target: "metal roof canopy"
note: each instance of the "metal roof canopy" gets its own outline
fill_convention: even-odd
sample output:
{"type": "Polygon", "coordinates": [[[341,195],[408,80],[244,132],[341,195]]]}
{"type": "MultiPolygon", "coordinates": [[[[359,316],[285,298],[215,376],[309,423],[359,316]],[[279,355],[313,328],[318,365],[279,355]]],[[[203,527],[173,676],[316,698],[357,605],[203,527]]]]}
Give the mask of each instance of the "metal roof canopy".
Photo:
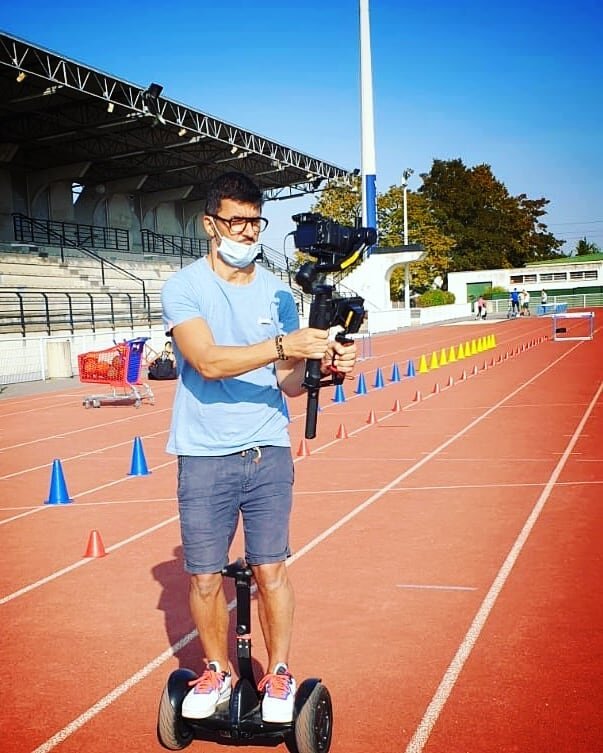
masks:
{"type": "Polygon", "coordinates": [[[323,180],[348,179],[350,172],[161,96],[162,86],[153,83],[146,89],[112,77],[0,31],[0,163],[31,173],[56,169],[64,179],[103,190],[105,184],[128,185],[127,193],[173,192],[188,200],[204,199],[207,186],[218,174],[237,168],[254,178],[268,200],[286,198],[316,191],[323,180]]]}

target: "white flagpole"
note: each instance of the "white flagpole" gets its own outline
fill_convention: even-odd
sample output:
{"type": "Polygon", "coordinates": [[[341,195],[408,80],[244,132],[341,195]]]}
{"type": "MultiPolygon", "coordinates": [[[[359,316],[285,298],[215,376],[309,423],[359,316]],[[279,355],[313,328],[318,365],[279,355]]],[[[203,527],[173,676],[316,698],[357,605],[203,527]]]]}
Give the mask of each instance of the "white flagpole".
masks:
{"type": "Polygon", "coordinates": [[[361,132],[362,150],[361,154],[362,190],[362,220],[365,227],[377,227],[376,204],[376,170],[374,124],[371,51],[369,9],[369,0],[360,0],[360,69],[361,85],[361,132]]]}

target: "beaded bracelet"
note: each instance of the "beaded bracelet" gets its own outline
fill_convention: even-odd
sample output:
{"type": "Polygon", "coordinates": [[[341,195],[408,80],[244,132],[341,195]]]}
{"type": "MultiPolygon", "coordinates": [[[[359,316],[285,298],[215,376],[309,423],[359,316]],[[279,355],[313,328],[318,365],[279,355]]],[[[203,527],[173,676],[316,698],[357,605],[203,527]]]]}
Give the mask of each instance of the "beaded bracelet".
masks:
{"type": "Polygon", "coordinates": [[[275,337],[275,346],[278,358],[278,360],[288,360],[288,357],[285,353],[283,345],[283,338],[282,334],[275,337]]]}

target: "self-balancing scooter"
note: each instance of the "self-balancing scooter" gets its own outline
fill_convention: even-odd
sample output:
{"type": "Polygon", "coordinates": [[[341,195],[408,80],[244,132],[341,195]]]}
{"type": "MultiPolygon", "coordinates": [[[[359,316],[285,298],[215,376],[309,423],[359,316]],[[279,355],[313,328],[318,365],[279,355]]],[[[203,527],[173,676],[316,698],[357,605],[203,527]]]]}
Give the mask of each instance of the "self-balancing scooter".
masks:
{"type": "Polygon", "coordinates": [[[331,742],[333,717],[330,693],[319,678],[308,678],[301,683],[296,693],[292,723],[268,723],[261,719],[261,695],[258,691],[252,668],[250,631],[251,569],[244,561],[239,560],[224,568],[223,575],[234,579],[236,588],[237,615],[236,634],[237,661],[240,678],[232,690],[230,700],[217,708],[212,716],[202,719],[188,719],[181,715],[182,702],[190,689],[189,682],[198,678],[193,671],[183,668],[174,671],[169,677],[161,698],[158,715],[157,732],[160,743],[169,750],[180,750],[188,746],[194,739],[226,742],[242,745],[249,744],[253,738],[255,743],[271,745],[284,741],[291,753],[328,753],[331,742]]]}

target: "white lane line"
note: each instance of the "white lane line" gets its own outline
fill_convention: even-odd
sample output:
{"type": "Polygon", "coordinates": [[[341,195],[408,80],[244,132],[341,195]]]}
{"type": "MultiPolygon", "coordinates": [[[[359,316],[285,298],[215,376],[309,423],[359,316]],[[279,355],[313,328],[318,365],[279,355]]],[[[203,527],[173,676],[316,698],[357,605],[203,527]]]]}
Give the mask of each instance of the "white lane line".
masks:
{"type": "Polygon", "coordinates": [[[449,585],[421,584],[397,584],[396,588],[407,589],[427,590],[448,591],[476,591],[477,587],[472,587],[449,585]]]}
{"type": "MultiPolygon", "coordinates": [[[[128,445],[132,445],[132,439],[124,441],[73,455],[62,459],[62,463],[80,459],[94,455],[99,455],[114,449],[128,445]]],[[[1,476],[0,481],[6,480],[14,477],[21,476],[33,471],[51,467],[53,461],[30,467],[1,476]]],[[[160,430],[158,431],[142,435],[141,439],[148,439],[157,437],[168,433],[168,430],[160,430]]]]}
{"type": "MultiPolygon", "coordinates": [[[[150,497],[127,499],[101,500],[90,502],[80,502],[77,507],[89,507],[115,505],[122,505],[139,504],[172,502],[177,500],[176,496],[166,497],[150,497]]],[[[38,512],[41,508],[37,505],[30,508],[16,507],[0,507],[0,512],[13,511],[21,511],[26,510],[27,513],[38,512]]],[[[5,521],[0,520],[0,524],[5,521]]],[[[18,518],[19,516],[14,516],[18,518]]]]}
{"type": "MultiPolygon", "coordinates": [[[[571,354],[578,344],[568,350],[531,378],[522,384],[461,430],[392,481],[344,516],[338,521],[320,534],[290,557],[286,564],[289,566],[309,552],[384,495],[417,469],[421,467],[432,458],[490,415],[508,400],[512,398],[559,362],[571,354]]],[[[47,753],[83,726],[95,716],[166,661],[176,652],[196,638],[198,631],[192,631],[108,694],[31,753],[47,753]]]]}
{"type": "Polygon", "coordinates": [[[464,665],[472,651],[509,575],[544,507],[581,433],[603,390],[603,382],[601,382],[550,477],[544,489],[539,497],[492,584],[456,653],[441,681],[407,747],[405,753],[421,753],[456,683],[464,665]]]}
{"type": "MultiPolygon", "coordinates": [[[[23,447],[59,438],[66,438],[73,435],[88,431],[93,431],[98,428],[109,427],[122,423],[129,422],[141,416],[148,416],[168,412],[172,408],[156,409],[152,414],[136,414],[123,418],[117,419],[107,422],[91,425],[68,431],[52,435],[47,435],[30,440],[11,445],[7,445],[0,447],[0,452],[17,449],[23,447]]],[[[1,417],[6,419],[6,416],[1,417]]]]}
{"type": "MultiPolygon", "coordinates": [[[[0,606],[1,606],[42,586],[78,568],[95,561],[95,558],[83,558],[66,567],[52,573],[45,577],[1,598],[0,599],[0,606]]],[[[178,514],[119,542],[105,548],[106,553],[110,553],[122,547],[154,532],[178,520],[178,514]]]]}
{"type": "MultiPolygon", "coordinates": [[[[135,477],[127,475],[123,477],[89,489],[79,493],[72,495],[71,499],[77,499],[100,490],[108,488],[126,482],[130,481],[135,477]]],[[[0,521],[0,526],[13,521],[30,514],[55,507],[55,505],[47,505],[41,504],[40,507],[28,510],[20,515],[15,516],[0,521]]],[[[176,463],[175,458],[160,464],[149,468],[150,472],[156,471],[176,463]]]]}

